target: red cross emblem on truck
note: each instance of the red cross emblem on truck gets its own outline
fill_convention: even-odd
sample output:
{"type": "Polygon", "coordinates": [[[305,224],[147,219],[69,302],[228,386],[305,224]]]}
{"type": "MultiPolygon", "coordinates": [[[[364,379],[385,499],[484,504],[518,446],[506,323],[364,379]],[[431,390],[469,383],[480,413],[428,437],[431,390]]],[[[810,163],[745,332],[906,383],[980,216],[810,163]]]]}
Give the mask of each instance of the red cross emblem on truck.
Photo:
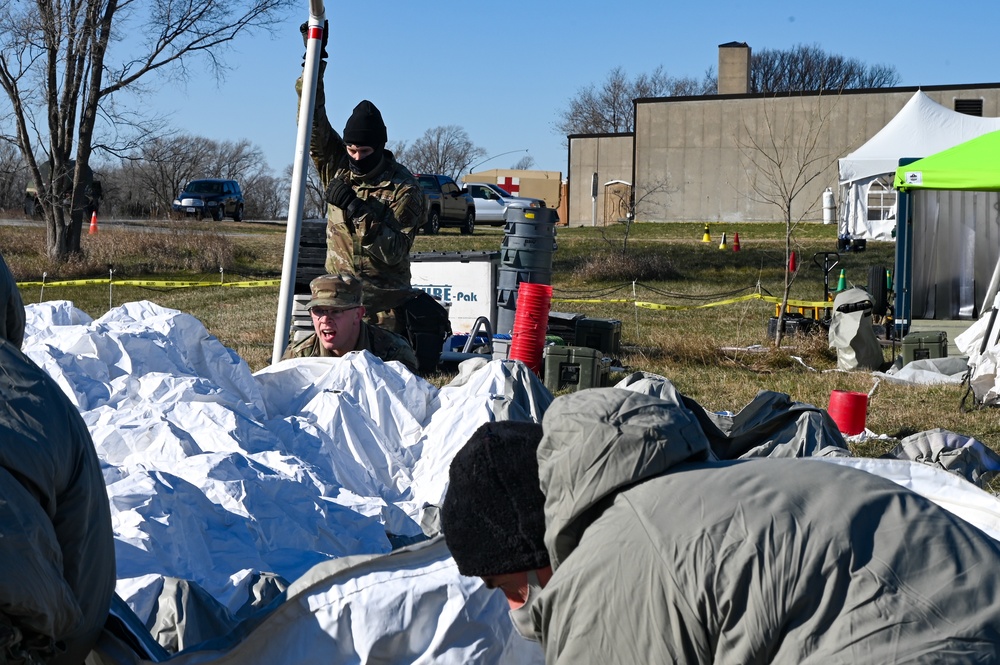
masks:
{"type": "Polygon", "coordinates": [[[519,178],[513,177],[497,177],[497,183],[500,188],[512,195],[519,195],[519,178]]]}

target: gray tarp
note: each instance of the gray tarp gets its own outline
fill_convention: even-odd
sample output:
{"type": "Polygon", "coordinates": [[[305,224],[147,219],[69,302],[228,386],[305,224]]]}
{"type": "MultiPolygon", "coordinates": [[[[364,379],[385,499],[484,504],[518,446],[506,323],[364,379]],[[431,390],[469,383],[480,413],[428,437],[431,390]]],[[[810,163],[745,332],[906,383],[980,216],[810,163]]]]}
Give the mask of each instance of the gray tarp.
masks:
{"type": "Polygon", "coordinates": [[[1000,545],[976,528],[921,496],[884,479],[846,466],[807,459],[718,460],[692,411],[673,402],[619,389],[591,389],[556,399],[544,417],[545,434],[538,452],[540,480],[546,499],[546,542],[556,573],[532,607],[533,618],[547,636],[547,663],[668,662],[703,663],[782,663],[995,662],[1000,645],[1000,545]]]}
{"type": "Polygon", "coordinates": [[[747,405],[735,415],[720,414],[707,411],[692,399],[683,395],[665,378],[654,374],[636,372],[618,382],[615,386],[656,397],[687,409],[698,420],[715,456],[720,459],[734,459],[742,457],[797,457],[831,455],[851,455],[836,424],[824,409],[800,402],[793,402],[787,394],[763,390],[747,405]]]}

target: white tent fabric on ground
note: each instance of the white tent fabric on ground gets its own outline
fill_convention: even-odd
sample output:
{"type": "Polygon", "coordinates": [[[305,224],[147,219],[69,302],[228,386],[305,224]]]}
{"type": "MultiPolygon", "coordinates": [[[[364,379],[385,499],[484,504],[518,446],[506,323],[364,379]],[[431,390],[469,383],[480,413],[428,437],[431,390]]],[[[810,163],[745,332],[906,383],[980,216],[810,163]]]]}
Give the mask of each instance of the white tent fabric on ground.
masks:
{"type": "Polygon", "coordinates": [[[1000,320],[994,319],[996,310],[1000,303],[1000,295],[996,295],[991,309],[985,309],[981,317],[966,330],[955,338],[955,344],[963,353],[969,356],[969,383],[977,403],[986,406],[1000,406],[1000,320]]]}
{"type": "MultiPolygon", "coordinates": [[[[540,420],[553,396],[523,364],[514,361],[466,362],[456,380],[439,390],[396,363],[385,363],[364,352],[337,359],[310,358],[282,362],[255,373],[192,316],[147,302],[125,304],[94,320],[65,301],[27,306],[26,353],[56,380],[84,416],[102,462],[114,526],[118,575],[117,592],[178,663],[238,662],[250,665],[289,665],[306,662],[461,663],[542,663],[541,649],[514,633],[504,596],[459,573],[440,537],[424,541],[421,525],[432,523],[446,488],[450,460],[482,422],[505,419],[540,420]],[[198,601],[182,609],[179,600],[198,601]]],[[[931,497],[994,536],[1000,531],[1000,500],[941,469],[899,460],[868,460],[855,463],[931,497]]],[[[757,412],[715,417],[719,436],[740,434],[740,449],[761,456],[776,448],[807,450],[769,440],[761,453],[744,429],[780,415],[758,403],[757,412]]],[[[105,633],[100,664],[146,663],[105,633]]],[[[664,377],[630,378],[620,387],[679,395],[664,377]]],[[[787,431],[819,433],[792,420],[783,423],[787,431]]],[[[807,414],[822,410],[781,402],[807,414]]]]}
{"type": "Polygon", "coordinates": [[[841,203],[839,234],[859,238],[890,241],[896,221],[895,191],[891,190],[892,178],[901,158],[920,158],[928,156],[1000,128],[1000,118],[972,116],[954,111],[934,101],[923,92],[918,90],[896,116],[862,146],[839,161],[839,174],[841,203]],[[883,202],[871,209],[868,203],[877,196],[884,197],[883,202]]]}
{"type": "MultiPolygon", "coordinates": [[[[146,302],[125,304],[95,321],[66,301],[28,306],[25,352],[57,381],[83,414],[103,464],[116,538],[117,591],[143,622],[153,625],[167,577],[190,581],[218,603],[217,615],[245,616],[261,571],[269,571],[292,583],[324,562],[388,553],[393,547],[386,532],[401,539],[419,537],[422,506],[442,502],[450,459],[479,425],[496,417],[540,419],[552,396],[521,363],[490,362],[460,386],[438,390],[397,363],[384,363],[367,353],[355,353],[342,360],[317,358],[285,361],[253,375],[244,361],[209,334],[195,317],[146,302]]],[[[460,577],[442,542],[423,553],[419,569],[381,571],[376,582],[317,582],[300,599],[300,612],[317,614],[309,618],[362,661],[392,653],[393,662],[498,662],[540,659],[540,650],[513,633],[504,596],[486,589],[480,580],[460,577]],[[346,597],[363,604],[352,609],[346,597]]],[[[291,658],[271,660],[254,658],[245,662],[308,662],[291,658]]]]}

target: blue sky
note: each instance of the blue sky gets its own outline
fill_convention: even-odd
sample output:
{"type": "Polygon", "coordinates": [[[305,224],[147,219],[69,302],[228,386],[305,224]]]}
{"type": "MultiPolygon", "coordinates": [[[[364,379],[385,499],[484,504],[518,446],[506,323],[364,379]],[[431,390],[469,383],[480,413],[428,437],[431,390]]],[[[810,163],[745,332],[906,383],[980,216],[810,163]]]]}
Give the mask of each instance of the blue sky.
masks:
{"type": "MultiPolygon", "coordinates": [[[[1000,51],[997,47],[1000,5],[996,0],[939,1],[806,3],[781,1],[693,3],[620,0],[614,3],[590,1],[477,3],[445,1],[433,3],[389,2],[374,6],[367,2],[327,3],[326,12],[330,25],[329,62],[326,74],[328,112],[334,127],[341,128],[358,100],[369,98],[382,110],[390,139],[412,142],[430,127],[459,124],[488,156],[526,148],[538,169],[566,172],[566,140],[552,129],[559,113],[583,86],[600,83],[618,65],[634,76],[662,65],[669,75],[701,77],[709,67],[716,68],[719,43],[745,41],[753,48],[787,48],[797,44],[817,44],[828,52],[895,67],[904,86],[1000,82],[1000,51]]],[[[275,27],[275,36],[243,37],[224,57],[230,69],[224,81],[192,75],[185,85],[156,82],[160,90],[142,98],[156,112],[170,114],[171,125],[181,131],[218,140],[249,139],[261,148],[276,173],[293,162],[295,144],[296,100],[293,84],[301,69],[302,44],[297,25],[308,18],[308,2],[302,1],[302,9],[275,27]]],[[[480,168],[508,168],[525,152],[492,159],[480,168]]]]}

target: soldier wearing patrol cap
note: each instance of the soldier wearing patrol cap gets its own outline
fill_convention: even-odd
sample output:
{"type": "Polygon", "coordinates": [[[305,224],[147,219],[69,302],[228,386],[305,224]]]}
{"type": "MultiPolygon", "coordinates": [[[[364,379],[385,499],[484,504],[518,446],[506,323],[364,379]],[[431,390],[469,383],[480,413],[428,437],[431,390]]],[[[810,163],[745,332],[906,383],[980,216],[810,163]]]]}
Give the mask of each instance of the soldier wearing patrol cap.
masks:
{"type": "Polygon", "coordinates": [[[340,357],[351,351],[366,350],[385,361],[398,360],[416,373],[418,364],[413,350],[404,338],[387,330],[369,324],[364,321],[365,309],[362,303],[362,282],[350,273],[321,275],[310,282],[311,298],[305,305],[310,314],[315,332],[299,342],[290,344],[283,355],[283,359],[302,357],[340,357]]]}

